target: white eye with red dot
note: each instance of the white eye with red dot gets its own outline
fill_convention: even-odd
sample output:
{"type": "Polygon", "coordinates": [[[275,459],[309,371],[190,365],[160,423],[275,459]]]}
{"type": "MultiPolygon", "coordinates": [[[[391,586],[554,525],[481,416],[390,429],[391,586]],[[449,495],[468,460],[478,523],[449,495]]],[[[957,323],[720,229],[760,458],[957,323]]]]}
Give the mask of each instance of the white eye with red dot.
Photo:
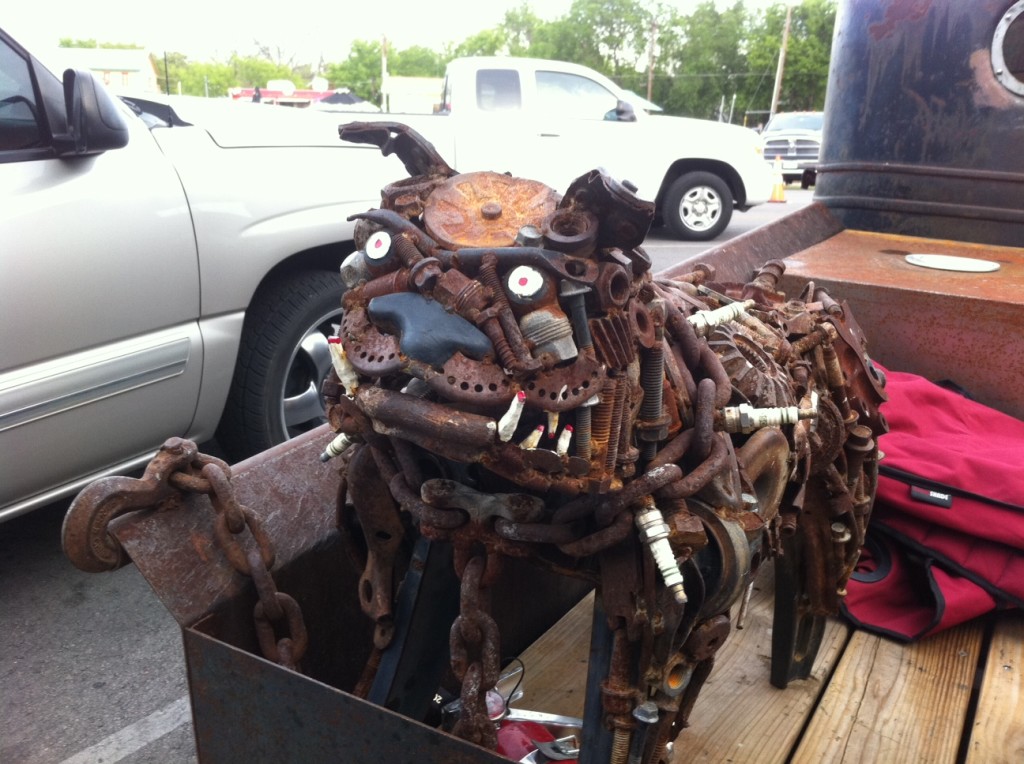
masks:
{"type": "Polygon", "coordinates": [[[365,250],[367,256],[373,260],[379,260],[385,257],[389,252],[391,248],[391,236],[382,230],[371,235],[366,243],[365,250]]]}
{"type": "Polygon", "coordinates": [[[528,299],[536,297],[544,291],[545,285],[545,280],[542,273],[536,269],[528,266],[517,266],[508,274],[507,281],[508,290],[510,294],[521,299],[528,299]]]}

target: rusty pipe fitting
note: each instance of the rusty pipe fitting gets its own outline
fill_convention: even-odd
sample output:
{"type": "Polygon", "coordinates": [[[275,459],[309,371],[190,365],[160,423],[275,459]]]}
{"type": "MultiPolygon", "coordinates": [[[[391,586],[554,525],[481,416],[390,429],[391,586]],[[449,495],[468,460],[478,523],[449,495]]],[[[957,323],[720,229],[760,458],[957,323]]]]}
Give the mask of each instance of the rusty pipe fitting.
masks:
{"type": "Polygon", "coordinates": [[[388,425],[398,432],[406,432],[424,436],[430,441],[452,441],[468,447],[484,448],[496,442],[497,423],[491,418],[459,411],[446,406],[421,399],[414,396],[370,386],[359,387],[357,398],[359,406],[374,422],[388,425]]]}
{"type": "Polygon", "coordinates": [[[702,263],[697,263],[692,271],[673,277],[671,280],[695,285],[714,279],[716,271],[714,267],[710,265],[702,263]]]}
{"type": "Polygon", "coordinates": [[[775,292],[778,286],[779,281],[786,269],[784,261],[778,259],[774,259],[766,262],[760,269],[752,281],[747,284],[744,293],[749,289],[758,290],[769,292],[775,292]]]}
{"type": "Polygon", "coordinates": [[[800,357],[826,342],[832,342],[838,335],[836,329],[830,323],[819,323],[806,335],[802,338],[791,344],[793,357],[800,357]]]}
{"type": "Polygon", "coordinates": [[[777,512],[787,485],[790,465],[790,449],[788,440],[783,432],[777,428],[765,428],[755,432],[735,453],[741,470],[749,482],[758,501],[758,513],[766,523],[770,521],[777,512]]]}
{"type": "Polygon", "coordinates": [[[542,224],[542,233],[546,244],[549,249],[582,258],[588,258],[593,254],[599,226],[599,221],[593,213],[572,208],[559,208],[546,217],[542,224]]]}
{"type": "MultiPolygon", "coordinates": [[[[402,268],[384,274],[365,283],[360,290],[358,296],[360,301],[365,304],[375,297],[401,292],[407,292],[411,290],[409,277],[410,273],[408,269],[402,268]]],[[[353,306],[345,306],[349,309],[353,306]]]]}

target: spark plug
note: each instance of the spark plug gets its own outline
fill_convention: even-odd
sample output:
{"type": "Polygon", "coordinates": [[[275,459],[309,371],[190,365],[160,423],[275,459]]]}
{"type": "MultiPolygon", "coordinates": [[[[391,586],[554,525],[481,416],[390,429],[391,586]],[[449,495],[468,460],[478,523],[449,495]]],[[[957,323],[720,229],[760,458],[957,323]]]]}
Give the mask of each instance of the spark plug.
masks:
{"type": "Polygon", "coordinates": [[[346,434],[342,432],[333,440],[328,445],[320,456],[320,461],[324,463],[335,457],[339,456],[351,447],[356,442],[346,434]]]}
{"type": "Polygon", "coordinates": [[[723,429],[729,433],[742,433],[746,434],[762,428],[796,424],[799,420],[816,419],[819,413],[814,409],[802,409],[796,406],[765,408],[756,408],[745,403],[732,407],[726,407],[721,410],[721,418],[723,429]]]}
{"type": "Polygon", "coordinates": [[[358,375],[348,358],[341,341],[341,337],[328,337],[328,345],[331,355],[332,364],[348,396],[353,396],[359,388],[358,375]]]}
{"type": "Polygon", "coordinates": [[[545,429],[544,425],[539,425],[519,444],[522,449],[532,449],[537,448],[543,433],[545,429]]]}
{"type": "Polygon", "coordinates": [[[501,418],[498,422],[497,432],[499,439],[503,442],[508,442],[512,437],[517,427],[525,405],[526,395],[524,391],[519,391],[514,398],[508,410],[501,418]]]}
{"type": "Polygon", "coordinates": [[[559,412],[555,411],[547,411],[548,428],[548,436],[551,440],[555,438],[559,423],[559,412]]]}
{"type": "Polygon", "coordinates": [[[714,327],[728,322],[735,319],[757,304],[753,300],[748,300],[741,302],[735,302],[713,310],[705,310],[699,311],[687,317],[687,321],[693,326],[696,334],[702,337],[707,336],[714,327]]]}
{"type": "Polygon", "coordinates": [[[684,579],[676,561],[674,553],[668,540],[669,528],[652,498],[647,496],[644,508],[636,514],[635,520],[641,539],[650,549],[656,565],[666,585],[672,591],[677,604],[684,604],[688,601],[684,588],[684,579]]]}
{"type": "Polygon", "coordinates": [[[573,433],[573,429],[572,425],[566,425],[558,439],[556,447],[556,453],[560,456],[567,455],[573,433]]]}

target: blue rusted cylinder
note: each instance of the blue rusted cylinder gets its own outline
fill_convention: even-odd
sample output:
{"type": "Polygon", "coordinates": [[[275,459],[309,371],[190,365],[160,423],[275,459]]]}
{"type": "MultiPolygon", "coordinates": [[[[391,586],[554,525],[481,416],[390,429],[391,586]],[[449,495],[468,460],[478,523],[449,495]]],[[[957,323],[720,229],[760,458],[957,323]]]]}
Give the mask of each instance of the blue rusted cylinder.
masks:
{"type": "Polygon", "coordinates": [[[815,194],[848,228],[918,236],[1014,246],[1024,245],[1024,0],[990,0],[986,3],[960,0],[844,0],[837,14],[825,111],[824,138],[815,194]]]}

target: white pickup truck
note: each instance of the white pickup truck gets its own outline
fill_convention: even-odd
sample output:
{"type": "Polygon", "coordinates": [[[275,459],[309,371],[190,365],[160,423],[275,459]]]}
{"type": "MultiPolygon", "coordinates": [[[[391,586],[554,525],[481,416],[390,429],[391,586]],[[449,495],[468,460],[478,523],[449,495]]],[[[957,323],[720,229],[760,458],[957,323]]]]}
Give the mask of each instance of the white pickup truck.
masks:
{"type": "Polygon", "coordinates": [[[147,460],[168,436],[185,436],[201,442],[217,435],[233,458],[259,451],[324,421],[319,385],[331,363],[326,337],[341,310],[340,262],[354,249],[351,215],[378,205],[380,188],[403,173],[398,160],[383,160],[377,150],[341,142],[336,115],[209,99],[172,99],[170,104],[139,100],[119,102],[88,73],[67,73],[62,81],[0,29],[0,474],[0,521],[64,496],[103,474],[120,473],[147,460]]]}
{"type": "Polygon", "coordinates": [[[648,114],[631,103],[633,96],[590,68],[563,62],[526,58],[468,57],[453,60],[447,67],[441,107],[436,115],[360,115],[361,121],[382,118],[405,123],[427,138],[450,165],[460,172],[492,170],[538,180],[562,192],[574,179],[599,166],[616,179],[634,184],[640,197],[656,201],[659,221],[681,239],[712,240],[727,227],[734,209],[745,210],[770,199],[773,175],[764,159],[761,139],[754,131],[725,123],[648,114]]]}

